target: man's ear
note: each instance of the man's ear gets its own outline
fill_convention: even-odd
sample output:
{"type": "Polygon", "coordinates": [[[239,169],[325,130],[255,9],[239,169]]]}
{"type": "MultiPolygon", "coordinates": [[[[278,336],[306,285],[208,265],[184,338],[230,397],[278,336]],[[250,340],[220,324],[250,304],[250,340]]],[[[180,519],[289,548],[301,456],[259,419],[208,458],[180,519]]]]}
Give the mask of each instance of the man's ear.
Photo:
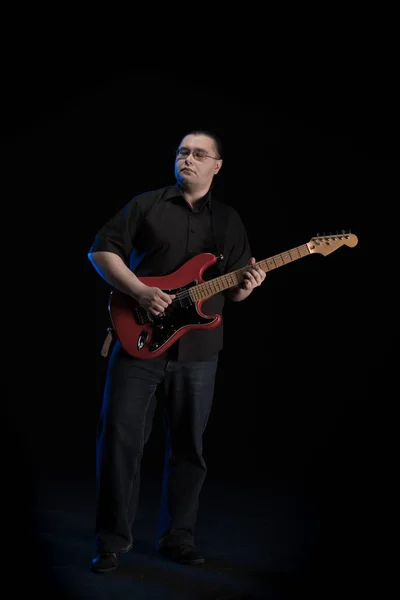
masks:
{"type": "Polygon", "coordinates": [[[217,174],[222,167],[223,162],[222,159],[219,159],[216,164],[215,171],[214,169],[214,174],[217,174]]]}

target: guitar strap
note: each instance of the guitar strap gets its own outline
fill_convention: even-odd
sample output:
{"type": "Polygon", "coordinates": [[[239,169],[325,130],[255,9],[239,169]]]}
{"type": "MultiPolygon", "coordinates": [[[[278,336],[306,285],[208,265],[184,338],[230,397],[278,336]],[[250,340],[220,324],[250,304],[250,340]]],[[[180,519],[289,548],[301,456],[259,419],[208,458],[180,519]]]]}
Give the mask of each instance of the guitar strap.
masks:
{"type": "Polygon", "coordinates": [[[211,205],[211,222],[216,248],[216,254],[218,259],[216,265],[217,269],[223,274],[224,253],[226,233],[228,220],[228,212],[224,204],[216,200],[212,200],[211,205]]]}
{"type": "Polygon", "coordinates": [[[115,333],[113,327],[112,328],[111,326],[107,328],[107,333],[101,349],[101,356],[106,357],[108,356],[110,346],[115,336],[115,333]]]}

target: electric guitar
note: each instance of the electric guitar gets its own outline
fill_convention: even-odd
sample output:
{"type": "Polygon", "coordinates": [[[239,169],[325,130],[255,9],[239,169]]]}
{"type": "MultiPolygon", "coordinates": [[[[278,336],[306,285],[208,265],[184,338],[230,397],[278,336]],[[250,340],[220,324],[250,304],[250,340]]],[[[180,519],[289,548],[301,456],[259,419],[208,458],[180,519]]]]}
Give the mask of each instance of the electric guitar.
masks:
{"type": "MultiPolygon", "coordinates": [[[[149,286],[159,288],[168,294],[176,296],[162,315],[154,317],[133,298],[116,289],[110,293],[108,308],[113,330],[125,351],[133,357],[144,359],[155,358],[164,352],[176,341],[187,332],[194,330],[216,328],[223,318],[219,314],[207,315],[202,312],[202,304],[208,298],[241,283],[243,273],[248,266],[206,281],[202,277],[205,270],[217,261],[217,257],[211,253],[202,253],[189,260],[172,274],[158,277],[139,277],[140,281],[149,286]]],[[[309,242],[256,263],[265,273],[315,253],[326,256],[344,245],[355,247],[359,240],[354,234],[342,233],[334,235],[313,237],[309,242]]]]}

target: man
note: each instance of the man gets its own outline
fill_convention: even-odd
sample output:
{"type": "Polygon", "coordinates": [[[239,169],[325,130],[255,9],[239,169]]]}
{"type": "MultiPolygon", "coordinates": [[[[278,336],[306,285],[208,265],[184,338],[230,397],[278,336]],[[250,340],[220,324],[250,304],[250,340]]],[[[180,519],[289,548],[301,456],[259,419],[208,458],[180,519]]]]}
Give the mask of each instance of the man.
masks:
{"type": "MultiPolygon", "coordinates": [[[[206,467],[202,452],[202,439],[212,405],[218,357],[223,337],[222,324],[213,329],[189,331],[156,358],[141,359],[128,354],[117,339],[109,359],[102,410],[99,418],[97,444],[97,472],[96,543],[98,552],[92,561],[91,570],[102,574],[118,567],[120,554],[129,551],[133,544],[132,530],[138,507],[141,457],[151,431],[156,399],[162,392],[166,432],[165,467],[157,539],[157,551],[182,564],[199,564],[205,561],[195,546],[194,538],[199,496],[206,474],[206,467]]],[[[245,268],[239,284],[208,299],[202,306],[203,313],[221,314],[225,300],[242,301],[265,279],[265,274],[255,263],[241,219],[234,209],[216,200],[211,191],[213,180],[223,165],[220,140],[208,131],[194,131],[184,136],[176,152],[175,169],[176,184],[137,195],[100,229],[89,252],[89,258],[100,275],[114,288],[134,298],[152,319],[161,318],[175,297],[158,287],[147,286],[139,278],[146,276],[158,277],[172,273],[192,257],[205,251],[220,255],[215,267],[210,267],[209,277],[245,268]]]]}

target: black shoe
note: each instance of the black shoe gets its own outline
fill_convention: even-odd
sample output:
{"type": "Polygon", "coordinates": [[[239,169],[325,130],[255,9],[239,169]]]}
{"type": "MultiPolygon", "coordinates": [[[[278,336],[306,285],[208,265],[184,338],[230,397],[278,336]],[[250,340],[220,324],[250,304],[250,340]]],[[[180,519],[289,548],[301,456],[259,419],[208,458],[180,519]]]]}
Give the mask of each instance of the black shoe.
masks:
{"type": "Polygon", "coordinates": [[[159,547],[159,552],[164,556],[172,560],[181,564],[192,565],[200,564],[205,562],[204,557],[192,546],[166,546],[159,547]]]}
{"type": "Polygon", "coordinates": [[[106,573],[115,570],[119,566],[119,562],[120,554],[116,553],[107,552],[98,554],[91,562],[91,571],[97,573],[106,573]]]}

